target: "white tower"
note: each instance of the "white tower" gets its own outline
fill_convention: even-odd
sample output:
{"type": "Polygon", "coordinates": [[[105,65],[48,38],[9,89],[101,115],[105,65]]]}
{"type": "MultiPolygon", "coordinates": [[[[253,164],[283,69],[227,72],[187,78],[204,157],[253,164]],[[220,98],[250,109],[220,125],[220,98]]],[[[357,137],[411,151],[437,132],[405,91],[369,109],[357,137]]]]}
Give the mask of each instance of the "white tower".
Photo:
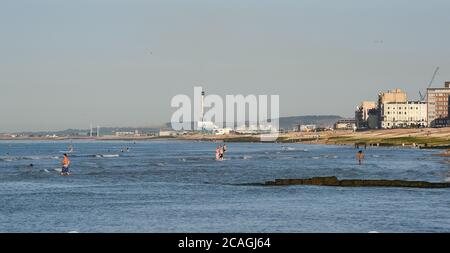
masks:
{"type": "Polygon", "coordinates": [[[94,136],[93,135],[93,127],[91,122],[90,127],[90,137],[94,136]]]}
{"type": "Polygon", "coordinates": [[[201,95],[201,119],[200,119],[203,124],[204,121],[204,101],[205,91],[202,90],[201,95]]]}
{"type": "Polygon", "coordinates": [[[99,134],[100,128],[100,127],[101,126],[97,125],[97,138],[101,136],[99,134]]]}

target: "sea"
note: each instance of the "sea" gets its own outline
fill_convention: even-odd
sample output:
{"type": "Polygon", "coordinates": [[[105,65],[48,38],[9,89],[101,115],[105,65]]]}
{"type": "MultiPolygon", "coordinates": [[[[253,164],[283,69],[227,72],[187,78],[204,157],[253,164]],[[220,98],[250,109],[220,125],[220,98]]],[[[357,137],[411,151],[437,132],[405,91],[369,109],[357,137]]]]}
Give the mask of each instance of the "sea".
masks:
{"type": "Polygon", "coordinates": [[[0,232],[53,232],[60,233],[123,232],[127,233],[142,232],[254,232],[259,233],[274,232],[349,232],[353,233],[386,232],[450,232],[450,189],[427,189],[372,187],[290,186],[262,186],[264,182],[280,178],[306,178],[320,176],[336,176],[340,179],[395,179],[440,182],[450,181],[450,166],[448,158],[432,155],[442,151],[396,147],[362,147],[366,159],[360,166],[354,157],[358,150],[351,146],[303,144],[251,143],[227,143],[228,150],[223,161],[215,161],[215,148],[223,143],[195,141],[163,140],[141,141],[74,141],[0,141],[0,232]],[[68,154],[71,161],[71,176],[60,176],[61,161],[64,153],[68,154]],[[73,152],[67,153],[69,145],[74,147],[73,152]]]}

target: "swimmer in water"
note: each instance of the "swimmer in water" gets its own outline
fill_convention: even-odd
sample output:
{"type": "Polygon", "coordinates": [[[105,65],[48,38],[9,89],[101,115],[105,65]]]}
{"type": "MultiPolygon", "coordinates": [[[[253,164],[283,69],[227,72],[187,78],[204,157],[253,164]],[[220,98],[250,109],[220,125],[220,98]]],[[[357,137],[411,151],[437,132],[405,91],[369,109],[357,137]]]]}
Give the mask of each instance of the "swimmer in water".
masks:
{"type": "Polygon", "coordinates": [[[218,145],[216,148],[216,160],[219,160],[220,158],[220,148],[218,145]]]}
{"type": "Polygon", "coordinates": [[[224,150],[223,146],[220,146],[219,149],[219,160],[223,160],[224,158],[224,150]]]}
{"type": "Polygon", "coordinates": [[[363,152],[361,151],[363,150],[359,150],[356,155],[356,159],[358,160],[359,165],[361,165],[363,160],[364,160],[365,156],[363,152]]]}

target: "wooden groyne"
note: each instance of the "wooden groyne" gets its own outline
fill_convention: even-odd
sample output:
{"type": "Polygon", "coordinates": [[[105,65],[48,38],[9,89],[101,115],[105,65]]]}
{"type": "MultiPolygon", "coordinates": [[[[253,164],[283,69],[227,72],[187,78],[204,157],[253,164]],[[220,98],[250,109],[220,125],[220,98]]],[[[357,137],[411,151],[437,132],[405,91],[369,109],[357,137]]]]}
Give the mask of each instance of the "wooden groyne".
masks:
{"type": "Polygon", "coordinates": [[[345,187],[397,187],[420,188],[450,188],[450,182],[435,183],[431,182],[421,181],[390,180],[379,179],[375,180],[350,179],[340,180],[334,176],[329,177],[317,177],[302,179],[275,179],[275,181],[268,181],[263,185],[272,186],[302,185],[334,186],[345,187]]]}

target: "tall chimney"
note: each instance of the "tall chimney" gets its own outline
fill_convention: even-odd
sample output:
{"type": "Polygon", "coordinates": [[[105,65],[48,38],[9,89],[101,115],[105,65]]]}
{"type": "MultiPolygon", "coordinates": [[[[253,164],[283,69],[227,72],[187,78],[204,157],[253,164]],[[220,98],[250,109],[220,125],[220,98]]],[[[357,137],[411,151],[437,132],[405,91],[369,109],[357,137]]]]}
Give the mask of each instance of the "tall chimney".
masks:
{"type": "Polygon", "coordinates": [[[204,101],[205,91],[202,90],[201,95],[201,122],[205,121],[204,120],[204,101]]]}

